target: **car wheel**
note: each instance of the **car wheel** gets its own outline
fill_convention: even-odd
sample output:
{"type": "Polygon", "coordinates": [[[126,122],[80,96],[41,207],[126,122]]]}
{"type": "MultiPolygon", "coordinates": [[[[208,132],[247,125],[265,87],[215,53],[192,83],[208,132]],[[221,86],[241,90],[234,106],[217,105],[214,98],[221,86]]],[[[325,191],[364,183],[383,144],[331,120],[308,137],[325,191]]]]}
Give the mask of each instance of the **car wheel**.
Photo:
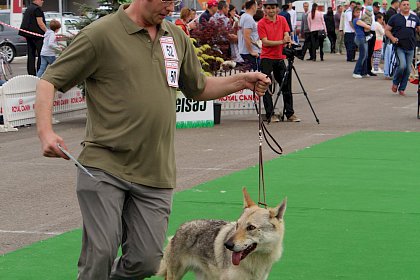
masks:
{"type": "Polygon", "coordinates": [[[4,44],[0,46],[0,52],[2,52],[6,55],[7,59],[7,62],[10,63],[13,61],[16,55],[16,51],[12,45],[8,44],[4,44]]]}

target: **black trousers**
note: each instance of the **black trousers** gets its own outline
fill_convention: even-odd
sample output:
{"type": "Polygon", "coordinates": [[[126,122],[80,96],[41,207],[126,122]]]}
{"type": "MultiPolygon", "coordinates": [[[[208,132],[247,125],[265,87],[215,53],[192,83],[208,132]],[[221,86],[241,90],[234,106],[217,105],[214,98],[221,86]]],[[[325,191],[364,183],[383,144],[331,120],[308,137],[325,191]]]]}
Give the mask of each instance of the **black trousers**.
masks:
{"type": "MultiPolygon", "coordinates": [[[[305,32],[304,35],[304,43],[302,48],[302,52],[303,56],[304,57],[308,49],[309,49],[310,52],[311,48],[311,33],[309,32],[305,32]]],[[[312,58],[311,56],[309,57],[312,58]]],[[[310,54],[311,55],[311,51],[310,54]]]]}
{"type": "Polygon", "coordinates": [[[376,42],[376,36],[375,31],[371,31],[370,33],[374,36],[368,41],[368,49],[367,66],[368,74],[372,73],[372,58],[374,50],[375,40],[376,42]]]}
{"type": "Polygon", "coordinates": [[[40,67],[41,62],[41,58],[40,55],[43,44],[43,38],[28,38],[27,36],[27,71],[29,75],[33,75],[36,76],[37,71],[40,67]],[[35,66],[35,59],[38,57],[36,69],[35,66]]]}
{"type": "MultiPolygon", "coordinates": [[[[271,73],[273,73],[275,79],[280,86],[285,73],[287,69],[284,60],[263,58],[260,65],[261,72],[271,77],[271,73]]],[[[291,89],[292,73],[290,72],[285,81],[281,89],[281,94],[283,95],[284,109],[285,116],[288,118],[294,114],[293,105],[293,99],[291,89]]],[[[267,119],[271,117],[274,112],[272,95],[267,91],[263,97],[264,107],[266,111],[266,115],[267,119]]]]}
{"type": "Polygon", "coordinates": [[[324,56],[323,48],[324,38],[325,37],[321,37],[318,35],[318,31],[312,31],[311,34],[311,40],[310,57],[315,60],[316,60],[316,51],[319,46],[320,50],[320,56],[322,60],[324,56]]]}
{"type": "Polygon", "coordinates": [[[344,42],[346,50],[347,56],[347,61],[353,61],[355,58],[356,50],[356,46],[354,42],[355,37],[355,33],[347,32],[345,33],[344,34],[344,42]]]}

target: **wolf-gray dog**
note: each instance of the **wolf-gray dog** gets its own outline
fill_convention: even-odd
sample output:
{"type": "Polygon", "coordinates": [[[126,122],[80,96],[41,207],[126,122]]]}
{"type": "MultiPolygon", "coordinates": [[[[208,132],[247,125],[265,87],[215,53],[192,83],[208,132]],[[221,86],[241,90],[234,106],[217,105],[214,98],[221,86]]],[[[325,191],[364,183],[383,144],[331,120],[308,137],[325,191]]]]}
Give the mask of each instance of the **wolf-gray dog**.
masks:
{"type": "Polygon", "coordinates": [[[286,198],[278,207],[266,209],[258,207],[251,199],[244,187],[243,191],[244,199],[244,210],[237,222],[231,222],[220,220],[197,220],[185,223],[180,226],[166,248],[158,274],[168,280],[179,280],[189,271],[193,271],[196,275],[196,279],[203,280],[263,280],[267,279],[272,267],[273,263],[279,260],[282,254],[283,246],[283,239],[285,227],[283,218],[286,208],[286,198]]]}

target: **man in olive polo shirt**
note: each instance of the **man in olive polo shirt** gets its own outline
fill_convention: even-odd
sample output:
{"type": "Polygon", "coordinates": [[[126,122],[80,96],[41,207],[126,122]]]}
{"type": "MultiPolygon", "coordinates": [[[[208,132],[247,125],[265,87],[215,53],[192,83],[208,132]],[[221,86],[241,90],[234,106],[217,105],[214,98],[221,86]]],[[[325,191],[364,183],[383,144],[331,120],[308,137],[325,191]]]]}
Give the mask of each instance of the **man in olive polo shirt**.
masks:
{"type": "Polygon", "coordinates": [[[57,89],[65,91],[86,80],[87,124],[86,134],[79,160],[94,177],[80,170],[77,179],[77,194],[83,219],[83,234],[82,249],[78,264],[78,279],[143,279],[157,272],[162,254],[175,181],[174,131],[176,123],[175,103],[177,87],[187,96],[199,100],[209,100],[219,98],[246,88],[252,89],[256,86],[257,95],[263,95],[271,81],[262,73],[246,73],[228,77],[205,77],[201,72],[201,67],[188,37],[176,26],[162,20],[179,3],[156,0],[135,0],[129,5],[121,6],[117,13],[101,18],[82,30],[54,64],[48,68],[37,86],[36,108],[37,128],[44,156],[69,158],[58,149],[57,144],[67,149],[63,139],[52,130],[51,117],[54,93],[57,89]],[[122,256],[115,260],[120,244],[122,248],[122,256]]]}

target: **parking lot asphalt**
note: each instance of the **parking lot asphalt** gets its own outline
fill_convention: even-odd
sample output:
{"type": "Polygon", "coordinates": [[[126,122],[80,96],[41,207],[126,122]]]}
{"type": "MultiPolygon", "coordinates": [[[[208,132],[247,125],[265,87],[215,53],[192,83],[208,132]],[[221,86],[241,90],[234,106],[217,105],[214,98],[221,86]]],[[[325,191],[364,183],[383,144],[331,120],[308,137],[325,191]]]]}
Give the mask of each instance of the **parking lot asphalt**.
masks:
{"type": "MultiPolygon", "coordinates": [[[[410,84],[406,91],[407,97],[399,96],[391,92],[391,81],[385,80],[381,76],[361,79],[351,78],[354,63],[345,62],[345,56],[326,54],[324,62],[296,61],[295,66],[321,124],[316,123],[305,96],[301,94],[294,94],[294,106],[297,116],[303,120],[299,123],[282,122],[269,124],[269,130],[287,153],[356,131],[419,131],[420,122],[417,118],[417,86],[410,84]]],[[[75,180],[76,168],[68,161],[42,157],[35,125],[28,127],[20,128],[18,132],[0,133],[0,222],[0,254],[12,251],[29,244],[81,226],[81,219],[75,193],[75,180]]],[[[256,113],[240,115],[222,116],[221,124],[211,128],[181,129],[176,130],[177,191],[188,188],[244,168],[258,164],[258,125],[256,113]]],[[[55,131],[63,137],[72,154],[77,155],[81,149],[80,144],[84,135],[85,117],[79,117],[64,121],[54,126],[55,131]]],[[[26,64],[25,58],[17,58],[12,64],[15,74],[25,74],[26,64]]],[[[264,161],[277,157],[264,143],[263,150],[264,161]]],[[[293,77],[293,92],[301,92],[296,77],[293,77]]]]}

